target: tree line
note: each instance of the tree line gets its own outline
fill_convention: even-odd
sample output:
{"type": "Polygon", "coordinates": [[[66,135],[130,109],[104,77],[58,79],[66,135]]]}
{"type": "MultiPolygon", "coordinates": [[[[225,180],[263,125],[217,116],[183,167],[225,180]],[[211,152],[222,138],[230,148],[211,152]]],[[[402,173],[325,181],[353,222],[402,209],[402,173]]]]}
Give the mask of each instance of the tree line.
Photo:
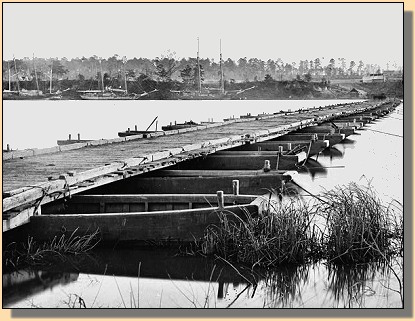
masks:
{"type": "MultiPolygon", "coordinates": [[[[11,81],[33,81],[36,75],[39,81],[60,80],[77,80],[85,87],[96,88],[102,85],[102,78],[106,87],[113,83],[122,84],[122,79],[127,78],[128,82],[146,80],[159,83],[178,82],[182,83],[185,88],[192,88],[197,87],[199,81],[206,85],[212,85],[219,84],[220,76],[220,62],[214,59],[204,58],[199,59],[190,57],[179,59],[174,52],[168,51],[163,55],[154,59],[142,58],[136,58],[128,59],[115,54],[105,60],[97,56],[68,59],[66,57],[60,58],[26,58],[3,61],[3,79],[6,84],[10,74],[11,81]]],[[[348,61],[344,58],[331,58],[325,65],[320,58],[301,60],[297,62],[286,62],[279,58],[275,60],[270,59],[266,61],[256,58],[242,57],[235,61],[229,58],[222,62],[224,78],[227,84],[273,79],[281,81],[297,79],[322,81],[338,78],[357,78],[367,74],[381,72],[381,67],[376,64],[366,63],[361,60],[354,60],[348,61]]],[[[398,65],[387,65],[387,69],[402,70],[398,65]]]]}

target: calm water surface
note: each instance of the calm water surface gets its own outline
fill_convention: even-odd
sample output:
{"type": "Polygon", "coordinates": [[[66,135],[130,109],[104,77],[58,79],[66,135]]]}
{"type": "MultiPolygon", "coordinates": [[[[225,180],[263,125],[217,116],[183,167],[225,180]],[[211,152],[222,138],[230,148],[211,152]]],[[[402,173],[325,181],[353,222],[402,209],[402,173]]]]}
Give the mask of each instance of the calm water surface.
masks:
{"type": "MultiPolygon", "coordinates": [[[[78,258],[76,262],[44,271],[3,276],[3,298],[5,307],[91,307],[192,308],[196,307],[239,308],[398,308],[402,306],[397,279],[384,267],[373,264],[368,265],[333,267],[322,262],[305,266],[277,269],[256,275],[257,287],[249,286],[247,281],[228,266],[201,258],[190,258],[177,256],[177,251],[148,251],[129,249],[97,250],[89,257],[78,258]]],[[[308,168],[294,177],[297,183],[313,194],[335,186],[355,182],[366,185],[369,181],[384,202],[396,201],[403,204],[403,104],[395,112],[365,127],[331,150],[323,153],[307,164],[308,168]]],[[[244,109],[239,104],[237,115],[253,111],[252,107],[259,104],[255,112],[272,112],[279,109],[294,107],[295,102],[241,102],[244,109]]],[[[203,118],[193,120],[198,121],[217,116],[218,110],[207,111],[212,102],[185,102],[196,109],[195,116],[203,111],[203,118]]],[[[136,121],[120,111],[119,118],[125,118],[114,131],[130,126],[136,121]]],[[[320,105],[315,101],[301,101],[300,107],[320,105]]],[[[177,121],[185,121],[190,115],[177,116],[177,121]]],[[[153,116],[147,116],[145,123],[150,123],[153,116]]],[[[168,105],[174,106],[176,102],[162,102],[168,105]]],[[[224,117],[228,117],[230,113],[223,112],[224,117]]],[[[402,270],[395,266],[399,274],[402,270]]],[[[307,192],[301,191],[305,197],[307,192]]]]}
{"type": "MultiPolygon", "coordinates": [[[[235,117],[248,114],[271,113],[283,110],[322,106],[352,100],[315,100],[309,101],[303,100],[273,101],[138,101],[17,101],[5,100],[3,104],[3,150],[8,143],[12,149],[41,148],[56,146],[56,140],[68,139],[68,134],[72,134],[72,138],[76,139],[78,133],[82,134],[80,139],[108,139],[117,137],[118,131],[124,131],[137,125],[138,130],[144,130],[150,125],[154,118],[158,115],[158,131],[163,126],[175,121],[180,122],[192,120],[196,122],[207,121],[211,119],[216,122],[223,121],[224,118],[235,117]]],[[[150,129],[155,130],[155,123],[150,129]]]]}

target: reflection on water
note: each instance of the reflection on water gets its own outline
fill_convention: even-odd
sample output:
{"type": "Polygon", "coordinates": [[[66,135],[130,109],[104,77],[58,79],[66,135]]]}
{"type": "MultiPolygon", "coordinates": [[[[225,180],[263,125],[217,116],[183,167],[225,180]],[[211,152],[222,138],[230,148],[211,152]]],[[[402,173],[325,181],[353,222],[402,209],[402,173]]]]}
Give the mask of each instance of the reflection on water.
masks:
{"type": "Polygon", "coordinates": [[[333,147],[327,148],[321,152],[321,155],[328,157],[332,160],[335,158],[343,158],[344,156],[344,151],[339,150],[336,146],[331,146],[333,147]]]}
{"type": "Polygon", "coordinates": [[[57,286],[68,284],[77,280],[79,276],[79,273],[52,272],[32,270],[22,270],[9,273],[3,273],[3,305],[8,306],[33,296],[46,290],[51,289],[57,286]]]}
{"type": "MultiPolygon", "coordinates": [[[[185,257],[171,251],[145,251],[134,249],[97,249],[92,257],[80,258],[78,262],[55,267],[27,277],[28,281],[18,281],[21,276],[14,274],[3,276],[3,297],[5,307],[67,307],[68,297],[81,297],[86,307],[93,307],[194,308],[213,307],[252,308],[402,308],[399,281],[390,268],[377,264],[365,264],[349,266],[334,265],[323,262],[303,266],[283,267],[264,272],[257,271],[253,274],[250,269],[238,267],[200,257],[185,257]]],[[[387,203],[391,198],[403,203],[403,161],[402,138],[368,130],[363,130],[310,160],[300,170],[294,181],[302,188],[289,184],[291,191],[301,195],[306,195],[305,190],[317,195],[321,190],[353,182],[365,184],[369,181],[382,199],[387,203]]],[[[402,136],[402,120],[386,117],[380,121],[365,126],[370,129],[402,136]]],[[[395,261],[391,263],[398,277],[402,277],[402,262],[395,261]]]]}
{"type": "Polygon", "coordinates": [[[298,172],[301,173],[308,173],[313,181],[315,177],[317,175],[324,177],[327,175],[327,169],[320,163],[316,160],[309,158],[304,165],[300,168],[298,172]]]}
{"type": "Polygon", "coordinates": [[[300,289],[303,284],[307,283],[309,276],[310,266],[306,265],[298,266],[283,267],[275,270],[269,271],[262,282],[262,287],[264,291],[264,307],[270,308],[291,307],[300,305],[302,301],[302,293],[300,289]]]}
{"type": "MultiPolygon", "coordinates": [[[[242,273],[222,262],[210,260],[212,270],[206,275],[183,272],[174,277],[169,274],[169,270],[157,269],[155,263],[168,268],[161,258],[167,256],[156,253],[152,262],[148,261],[141,262],[140,268],[129,272],[118,269],[118,273],[109,265],[100,267],[106,271],[96,274],[87,268],[79,273],[59,273],[40,271],[35,273],[30,282],[37,284],[32,286],[25,282],[16,282],[17,274],[8,275],[13,285],[3,283],[4,306],[12,308],[23,307],[40,307],[44,308],[57,307],[91,307],[116,308],[120,307],[163,308],[177,307],[182,308],[241,308],[245,307],[260,308],[310,308],[333,307],[337,308],[400,307],[399,284],[384,265],[374,264],[364,264],[348,266],[333,265],[324,263],[285,267],[280,267],[272,270],[251,272],[247,269],[242,273]],[[160,274],[151,272],[152,268],[156,269],[160,274]],[[38,278],[39,273],[44,277],[38,278]]],[[[194,266],[194,271],[206,268],[200,259],[184,258],[188,266],[194,266]]],[[[112,256],[118,257],[114,251],[107,251],[106,255],[112,261],[112,256]]],[[[140,251],[131,251],[137,258],[142,256],[140,251]]]]}

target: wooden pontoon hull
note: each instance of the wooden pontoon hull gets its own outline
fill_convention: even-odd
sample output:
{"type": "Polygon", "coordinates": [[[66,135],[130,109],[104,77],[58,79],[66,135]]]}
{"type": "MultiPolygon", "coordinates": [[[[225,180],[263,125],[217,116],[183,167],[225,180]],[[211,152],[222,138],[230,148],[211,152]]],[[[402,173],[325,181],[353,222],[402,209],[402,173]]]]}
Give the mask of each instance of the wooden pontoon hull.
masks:
{"type": "Polygon", "coordinates": [[[279,148],[282,147],[284,151],[289,151],[295,148],[299,148],[308,153],[308,157],[315,155],[319,153],[326,148],[329,147],[329,140],[322,141],[318,140],[319,141],[313,141],[311,140],[307,141],[303,141],[297,140],[299,141],[270,141],[253,144],[246,144],[242,146],[232,149],[233,150],[258,151],[279,151],[279,148]]]}
{"type": "Polygon", "coordinates": [[[282,136],[277,139],[276,140],[276,141],[280,140],[284,141],[294,140],[292,141],[299,140],[305,140],[316,139],[321,141],[328,140],[329,142],[329,147],[331,147],[345,139],[345,135],[344,134],[336,133],[332,134],[326,133],[328,134],[322,133],[299,133],[295,132],[287,135],[282,136]]]}
{"type": "Polygon", "coordinates": [[[247,205],[243,206],[231,206],[220,209],[216,207],[204,209],[199,209],[176,211],[123,213],[85,214],[40,215],[32,217],[30,223],[30,235],[37,240],[49,240],[56,236],[59,237],[63,234],[69,237],[75,230],[78,235],[90,234],[98,229],[101,243],[147,242],[151,241],[158,242],[170,242],[175,243],[192,242],[203,237],[205,229],[212,224],[219,224],[221,215],[225,214],[229,220],[237,220],[236,216],[244,219],[247,212],[255,216],[258,212],[258,207],[255,205],[247,205]]]}
{"type": "Polygon", "coordinates": [[[233,171],[225,170],[221,171],[217,170],[160,170],[153,172],[152,177],[144,177],[144,175],[129,178],[119,182],[115,182],[109,186],[104,186],[94,189],[93,194],[169,194],[173,193],[186,194],[210,194],[215,193],[220,190],[227,194],[233,194],[233,180],[239,180],[240,193],[248,195],[262,195],[268,191],[280,189],[286,181],[291,180],[291,176],[282,172],[272,171],[267,172],[259,171],[233,171]]]}
{"type": "Polygon", "coordinates": [[[296,155],[285,155],[278,152],[246,152],[234,151],[232,152],[221,153],[209,155],[205,158],[196,159],[191,161],[177,164],[177,165],[171,169],[187,169],[224,170],[258,170],[264,168],[265,161],[269,160],[271,169],[286,170],[295,170],[306,158],[306,152],[301,152],[296,155]]]}

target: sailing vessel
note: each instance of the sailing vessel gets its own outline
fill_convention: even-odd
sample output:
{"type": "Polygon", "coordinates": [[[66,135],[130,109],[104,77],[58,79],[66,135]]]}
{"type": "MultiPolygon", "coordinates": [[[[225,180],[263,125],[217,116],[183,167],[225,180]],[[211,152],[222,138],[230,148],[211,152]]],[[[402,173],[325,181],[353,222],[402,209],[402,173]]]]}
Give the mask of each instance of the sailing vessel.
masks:
{"type": "Polygon", "coordinates": [[[186,121],[183,123],[177,123],[175,122],[174,124],[170,123],[170,125],[162,126],[162,130],[165,131],[181,129],[194,127],[198,126],[202,126],[201,125],[191,120],[190,121],[186,121]]]}
{"type": "Polygon", "coordinates": [[[226,99],[230,99],[226,94],[224,87],[224,78],[223,65],[221,39],[220,42],[220,88],[202,88],[201,83],[202,83],[201,74],[199,52],[199,38],[197,38],[198,43],[197,56],[197,87],[198,87],[197,91],[188,92],[184,91],[175,91],[171,90],[172,93],[177,93],[179,100],[209,100],[226,99]]]}
{"type": "Polygon", "coordinates": [[[108,87],[104,88],[104,83],[102,65],[100,59],[101,79],[101,83],[102,85],[101,90],[94,90],[78,91],[81,95],[80,94],[81,99],[86,100],[128,100],[135,99],[135,94],[129,95],[128,93],[126,73],[125,66],[126,61],[126,57],[123,58],[124,70],[124,89],[119,88],[119,89],[108,87]]]}

